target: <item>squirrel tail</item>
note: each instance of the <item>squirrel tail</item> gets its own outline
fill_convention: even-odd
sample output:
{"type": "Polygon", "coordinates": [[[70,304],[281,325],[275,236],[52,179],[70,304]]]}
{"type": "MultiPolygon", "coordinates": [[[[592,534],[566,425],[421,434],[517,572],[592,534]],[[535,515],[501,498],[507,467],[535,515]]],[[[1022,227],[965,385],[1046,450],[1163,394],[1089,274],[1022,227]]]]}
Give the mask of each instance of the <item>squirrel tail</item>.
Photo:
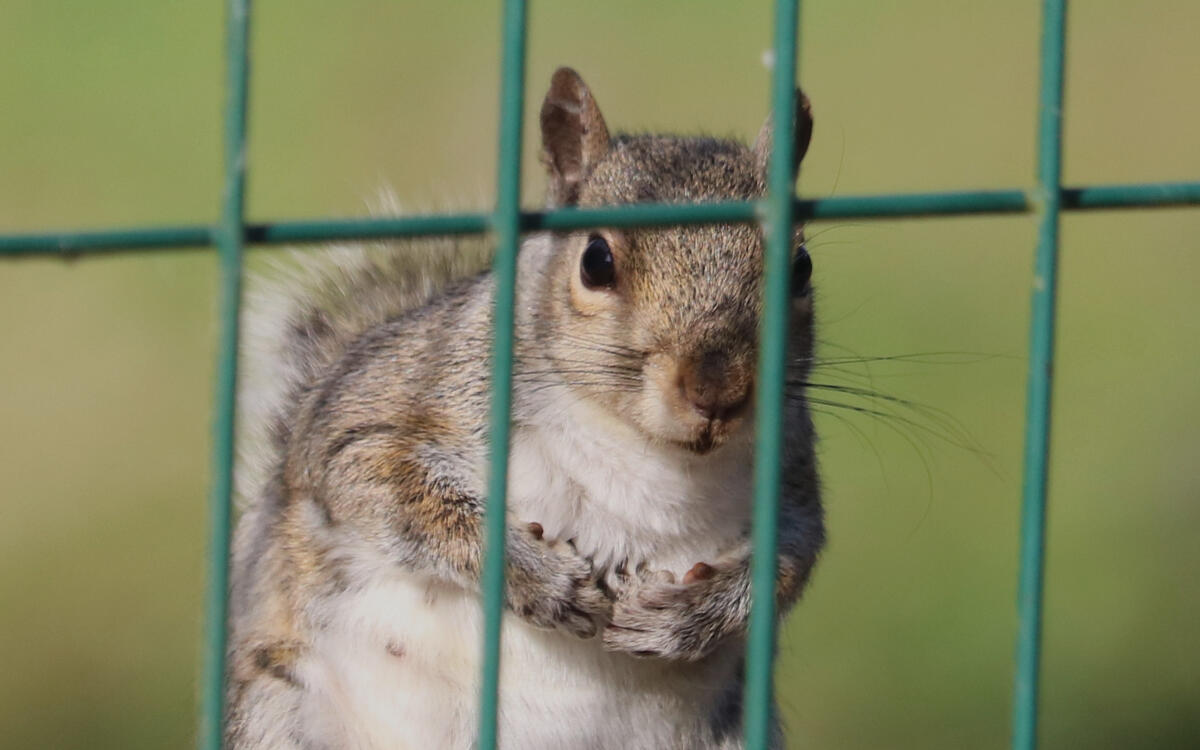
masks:
{"type": "MultiPolygon", "coordinates": [[[[490,261],[490,246],[483,237],[433,237],[428,238],[335,245],[320,249],[292,250],[270,263],[265,271],[249,275],[242,319],[242,373],[239,390],[239,458],[237,486],[240,506],[244,511],[266,494],[267,480],[278,466],[299,398],[360,334],[372,327],[423,304],[451,282],[482,272],[490,261]]],[[[399,213],[393,201],[389,213],[399,213]]]]}

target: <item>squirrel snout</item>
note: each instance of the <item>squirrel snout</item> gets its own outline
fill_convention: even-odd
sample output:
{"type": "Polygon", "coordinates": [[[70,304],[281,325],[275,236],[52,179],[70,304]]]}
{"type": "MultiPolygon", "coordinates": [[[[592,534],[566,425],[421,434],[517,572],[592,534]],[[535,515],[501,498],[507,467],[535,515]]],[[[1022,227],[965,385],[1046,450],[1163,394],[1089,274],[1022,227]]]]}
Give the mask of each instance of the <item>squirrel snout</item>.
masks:
{"type": "Polygon", "coordinates": [[[682,362],[679,368],[679,387],[683,397],[697,413],[709,420],[729,420],[738,415],[747,406],[752,383],[749,369],[733,362],[721,351],[709,351],[698,357],[682,362]]]}

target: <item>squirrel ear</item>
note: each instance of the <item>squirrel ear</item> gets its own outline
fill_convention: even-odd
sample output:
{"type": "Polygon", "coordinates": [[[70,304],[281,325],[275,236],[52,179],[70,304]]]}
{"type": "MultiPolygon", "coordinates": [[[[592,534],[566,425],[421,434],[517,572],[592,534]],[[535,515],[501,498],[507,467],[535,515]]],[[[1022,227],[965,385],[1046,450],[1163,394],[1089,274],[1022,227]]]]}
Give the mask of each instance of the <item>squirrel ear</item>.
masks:
{"type": "Polygon", "coordinates": [[[550,179],[549,192],[550,202],[555,205],[571,204],[577,202],[579,185],[609,148],[609,135],[605,122],[586,84],[574,70],[563,66],[555,71],[541,109],[542,158],[550,179]]]}
{"type": "MultiPolygon", "coordinates": [[[[801,161],[806,153],[812,136],[813,122],[810,102],[803,92],[797,87],[793,100],[795,128],[794,134],[793,173],[797,170],[801,161]]],[[[758,135],[753,148],[763,174],[767,173],[773,142],[773,125],[771,116],[768,116],[758,135]]]]}

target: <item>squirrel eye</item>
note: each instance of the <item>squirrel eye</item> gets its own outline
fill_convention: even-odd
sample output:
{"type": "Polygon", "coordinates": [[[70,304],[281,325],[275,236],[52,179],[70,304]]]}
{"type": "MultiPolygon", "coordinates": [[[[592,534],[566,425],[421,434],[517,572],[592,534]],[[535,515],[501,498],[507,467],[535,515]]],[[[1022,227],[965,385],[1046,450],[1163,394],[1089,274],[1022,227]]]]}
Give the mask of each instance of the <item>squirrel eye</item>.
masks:
{"type": "Polygon", "coordinates": [[[598,235],[592,235],[582,256],[580,266],[581,279],[584,285],[589,288],[612,287],[615,282],[615,262],[610,248],[606,240],[598,235]]]}
{"type": "Polygon", "coordinates": [[[802,244],[799,248],[793,263],[791,286],[792,294],[798,297],[806,296],[810,290],[809,284],[812,272],[812,260],[807,251],[806,246],[802,244]]]}

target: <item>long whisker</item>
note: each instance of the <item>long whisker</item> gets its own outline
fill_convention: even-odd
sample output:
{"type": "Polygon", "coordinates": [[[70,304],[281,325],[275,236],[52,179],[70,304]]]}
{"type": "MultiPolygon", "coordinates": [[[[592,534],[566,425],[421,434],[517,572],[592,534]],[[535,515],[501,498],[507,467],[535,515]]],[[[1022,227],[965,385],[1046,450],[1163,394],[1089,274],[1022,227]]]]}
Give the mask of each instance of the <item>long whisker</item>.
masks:
{"type": "Polygon", "coordinates": [[[561,334],[563,340],[582,349],[603,352],[614,356],[632,359],[640,359],[647,355],[644,351],[609,341],[602,341],[575,333],[565,333],[561,334]]]}
{"type": "Polygon", "coordinates": [[[947,411],[908,399],[874,390],[853,386],[807,381],[793,381],[792,385],[801,385],[811,388],[837,392],[861,398],[887,402],[904,408],[936,424],[965,445],[970,445],[972,450],[983,451],[981,447],[963,423],[947,411]]]}
{"type": "Polygon", "coordinates": [[[618,384],[601,382],[581,381],[554,381],[550,382],[533,382],[534,387],[529,389],[529,393],[536,393],[551,388],[562,388],[573,387],[586,388],[589,393],[637,392],[641,389],[631,384],[618,384]]]}
{"type": "Polygon", "coordinates": [[[522,370],[514,373],[514,377],[523,377],[537,375],[560,374],[604,374],[624,378],[633,379],[640,374],[640,370],[612,367],[592,365],[588,366],[555,368],[549,368],[537,370],[522,370]]]}
{"type": "Polygon", "coordinates": [[[812,363],[814,367],[829,364],[848,364],[868,362],[902,362],[937,365],[958,364],[972,364],[997,359],[1015,359],[1016,357],[992,353],[955,351],[930,352],[900,355],[868,356],[839,357],[829,358],[813,358],[812,363]]]}
{"type": "MultiPolygon", "coordinates": [[[[928,491],[931,498],[933,491],[933,476],[928,453],[929,447],[916,439],[916,433],[908,433],[892,420],[894,420],[911,429],[925,429],[921,425],[889,413],[862,407],[858,407],[838,402],[815,399],[806,399],[809,403],[826,406],[832,409],[845,409],[873,417],[878,422],[892,431],[907,443],[920,460],[925,475],[928,491]]],[[[933,432],[934,436],[945,439],[933,432]]],[[[822,410],[824,414],[829,412],[822,410]]]]}
{"type": "Polygon", "coordinates": [[[825,409],[815,405],[812,409],[815,414],[820,414],[837,420],[850,431],[861,444],[872,452],[882,475],[887,483],[887,473],[882,455],[865,431],[844,415],[832,409],[825,409]]]}
{"type": "Polygon", "coordinates": [[[788,394],[788,398],[804,400],[808,403],[841,409],[869,416],[899,433],[904,433],[896,427],[902,425],[913,432],[907,439],[919,434],[930,436],[944,443],[969,452],[984,460],[992,471],[996,471],[989,454],[967,435],[958,435],[935,422],[933,426],[895,412],[875,407],[794,394],[788,394]]]}

